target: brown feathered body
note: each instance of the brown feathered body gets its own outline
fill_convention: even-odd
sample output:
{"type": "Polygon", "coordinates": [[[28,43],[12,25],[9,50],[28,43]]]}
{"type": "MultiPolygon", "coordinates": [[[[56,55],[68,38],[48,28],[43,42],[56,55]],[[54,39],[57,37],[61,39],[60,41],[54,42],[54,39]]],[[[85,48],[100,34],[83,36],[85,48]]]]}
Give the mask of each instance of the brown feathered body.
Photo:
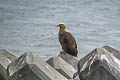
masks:
{"type": "Polygon", "coordinates": [[[78,53],[76,41],[72,34],[71,33],[66,31],[61,31],[60,29],[59,34],[59,41],[61,45],[63,50],[64,50],[69,54],[73,56],[77,57],[77,53],[78,53]]]}

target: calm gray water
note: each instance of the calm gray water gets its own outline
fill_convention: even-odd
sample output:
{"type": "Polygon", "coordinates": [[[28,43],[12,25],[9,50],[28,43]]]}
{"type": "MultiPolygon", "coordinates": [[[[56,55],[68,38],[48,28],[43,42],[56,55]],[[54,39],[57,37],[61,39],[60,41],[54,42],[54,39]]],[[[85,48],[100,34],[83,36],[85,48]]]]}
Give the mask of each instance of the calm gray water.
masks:
{"type": "Polygon", "coordinates": [[[77,41],[79,53],[78,55],[80,59],[81,58],[97,47],[101,47],[104,45],[109,45],[115,48],[120,49],[120,0],[0,0],[0,49],[7,49],[13,52],[18,56],[24,53],[25,52],[33,52],[37,55],[41,56],[44,59],[51,58],[49,57],[58,55],[61,50],[61,47],[58,41],[58,32],[59,30],[56,24],[62,22],[66,23],[67,27],[69,30],[75,37],[77,41]]]}

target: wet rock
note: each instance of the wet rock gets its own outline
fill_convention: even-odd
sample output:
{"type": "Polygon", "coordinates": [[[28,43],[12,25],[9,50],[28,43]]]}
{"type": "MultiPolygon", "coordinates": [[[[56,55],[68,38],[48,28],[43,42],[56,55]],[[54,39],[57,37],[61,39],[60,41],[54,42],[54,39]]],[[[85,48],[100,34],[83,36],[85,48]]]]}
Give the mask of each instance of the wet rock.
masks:
{"type": "Polygon", "coordinates": [[[48,64],[50,65],[60,73],[68,79],[73,79],[74,72],[75,73],[78,71],[74,68],[60,57],[53,57],[48,60],[47,61],[48,64]]]}
{"type": "Polygon", "coordinates": [[[119,59],[120,55],[114,55],[114,53],[110,53],[110,50],[109,52],[107,48],[107,50],[104,48],[97,48],[91,52],[86,56],[79,61],[78,66],[78,72],[80,80],[120,80],[120,61],[119,59]]]}
{"type": "Polygon", "coordinates": [[[0,80],[8,80],[8,75],[6,69],[7,71],[7,66],[13,61],[17,58],[17,57],[10,52],[11,51],[5,50],[0,50],[0,80]]]}
{"type": "Polygon", "coordinates": [[[71,65],[77,70],[77,65],[79,60],[80,59],[71,55],[67,54],[63,55],[65,54],[60,54],[59,56],[64,60],[71,65]]]}
{"type": "Polygon", "coordinates": [[[68,80],[58,72],[48,64],[42,60],[39,56],[34,55],[31,53],[26,53],[24,54],[17,59],[9,65],[9,66],[8,70],[10,75],[8,76],[10,76],[10,80],[68,80]]]}

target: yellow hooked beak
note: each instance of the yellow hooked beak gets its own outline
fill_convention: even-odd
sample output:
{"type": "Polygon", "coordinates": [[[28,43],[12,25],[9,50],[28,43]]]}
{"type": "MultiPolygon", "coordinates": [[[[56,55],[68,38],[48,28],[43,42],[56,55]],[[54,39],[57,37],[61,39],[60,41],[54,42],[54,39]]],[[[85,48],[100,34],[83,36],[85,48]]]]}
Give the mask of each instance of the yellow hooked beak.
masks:
{"type": "Polygon", "coordinates": [[[58,27],[60,27],[60,24],[57,24],[58,27]]]}

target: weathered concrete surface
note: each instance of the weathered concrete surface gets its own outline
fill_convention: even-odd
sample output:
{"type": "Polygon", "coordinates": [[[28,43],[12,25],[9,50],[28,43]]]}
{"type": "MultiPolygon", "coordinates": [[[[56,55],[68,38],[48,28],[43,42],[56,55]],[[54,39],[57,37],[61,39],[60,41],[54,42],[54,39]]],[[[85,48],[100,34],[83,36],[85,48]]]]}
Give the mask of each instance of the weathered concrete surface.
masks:
{"type": "Polygon", "coordinates": [[[105,49],[111,53],[113,53],[114,56],[118,56],[116,58],[120,59],[120,51],[109,46],[104,46],[103,48],[105,49]]]}
{"type": "Polygon", "coordinates": [[[17,57],[10,52],[11,51],[6,50],[2,49],[4,50],[0,50],[0,80],[8,80],[8,75],[6,69],[7,71],[7,66],[13,61],[17,58],[17,57]]]}
{"type": "Polygon", "coordinates": [[[80,59],[71,55],[67,54],[63,55],[65,54],[60,54],[59,56],[64,60],[71,65],[77,70],[77,65],[79,60],[80,59]]]}
{"type": "Polygon", "coordinates": [[[0,63],[6,70],[9,63],[10,63],[16,59],[18,58],[16,56],[12,54],[13,53],[7,50],[3,50],[5,49],[1,50],[0,51],[0,63]]]}
{"type": "Polygon", "coordinates": [[[53,57],[48,60],[47,61],[48,64],[50,65],[60,73],[68,79],[73,79],[74,72],[75,73],[78,71],[74,68],[60,57],[59,56],[57,57],[53,57]]]}
{"type": "Polygon", "coordinates": [[[67,79],[53,68],[48,64],[41,59],[41,58],[37,56],[32,54],[33,53],[26,53],[24,54],[17,59],[9,65],[8,71],[9,71],[10,76],[10,80],[67,80],[67,79]]]}
{"type": "Polygon", "coordinates": [[[79,79],[67,79],[70,80],[81,80],[79,79]]]}
{"type": "Polygon", "coordinates": [[[78,70],[79,78],[82,80],[120,80],[120,59],[119,61],[120,53],[118,56],[118,53],[116,57],[114,54],[115,53],[111,53],[104,48],[97,48],[91,52],[86,56],[79,61],[78,66],[78,70]]]}
{"type": "Polygon", "coordinates": [[[77,71],[75,74],[74,72],[73,79],[76,79],[74,80],[79,79],[80,79],[77,71]]]}

